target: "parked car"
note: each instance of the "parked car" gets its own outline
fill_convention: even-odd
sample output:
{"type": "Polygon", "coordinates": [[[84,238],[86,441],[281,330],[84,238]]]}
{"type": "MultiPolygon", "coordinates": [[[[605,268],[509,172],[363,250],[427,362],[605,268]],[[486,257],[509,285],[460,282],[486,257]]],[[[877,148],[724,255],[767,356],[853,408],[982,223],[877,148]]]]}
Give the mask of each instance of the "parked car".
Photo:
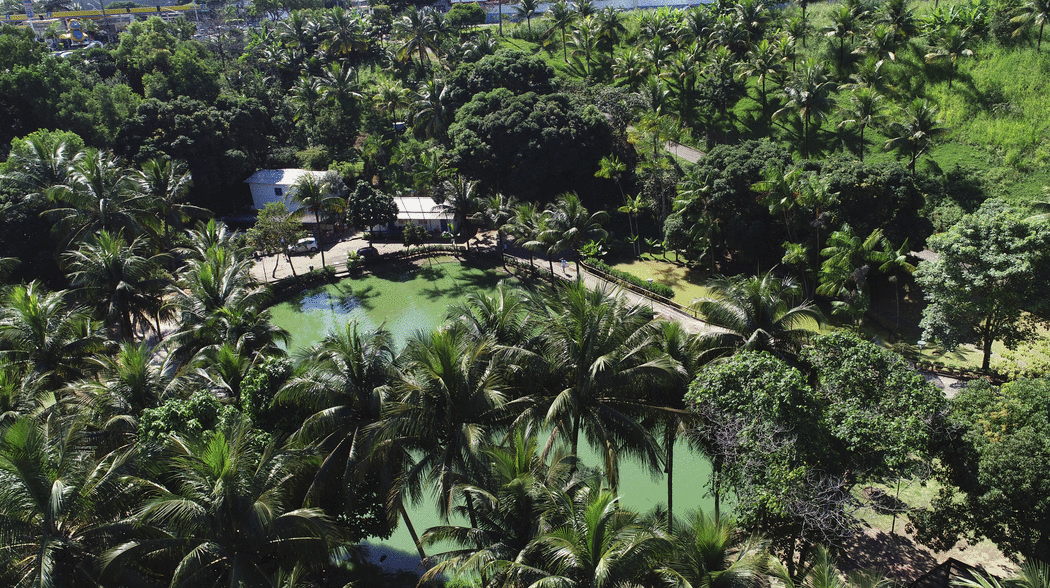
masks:
{"type": "Polygon", "coordinates": [[[366,246],[358,249],[357,252],[358,255],[366,259],[373,259],[378,258],[379,254],[378,250],[374,247],[370,246],[366,246]]]}
{"type": "Polygon", "coordinates": [[[297,243],[289,247],[289,253],[314,253],[320,250],[317,241],[312,237],[300,239],[297,243]]]}

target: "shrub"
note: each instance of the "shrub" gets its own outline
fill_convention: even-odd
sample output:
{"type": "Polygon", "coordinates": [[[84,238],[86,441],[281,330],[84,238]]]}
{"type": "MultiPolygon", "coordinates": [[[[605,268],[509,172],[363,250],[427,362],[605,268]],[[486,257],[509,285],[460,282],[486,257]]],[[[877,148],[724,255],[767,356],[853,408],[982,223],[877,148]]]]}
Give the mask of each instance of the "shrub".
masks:
{"type": "Polygon", "coordinates": [[[633,285],[665,298],[670,299],[674,299],[674,292],[671,287],[655,282],[651,284],[647,281],[627,272],[618,270],[599,260],[590,258],[585,261],[587,265],[633,285]]]}
{"type": "Polygon", "coordinates": [[[404,227],[403,234],[403,242],[405,246],[421,245],[429,239],[429,234],[426,229],[422,225],[410,224],[404,227]]]}
{"type": "Polygon", "coordinates": [[[446,15],[446,21],[449,25],[457,28],[467,26],[484,24],[486,15],[485,11],[479,4],[470,4],[460,3],[452,6],[446,15]]]}

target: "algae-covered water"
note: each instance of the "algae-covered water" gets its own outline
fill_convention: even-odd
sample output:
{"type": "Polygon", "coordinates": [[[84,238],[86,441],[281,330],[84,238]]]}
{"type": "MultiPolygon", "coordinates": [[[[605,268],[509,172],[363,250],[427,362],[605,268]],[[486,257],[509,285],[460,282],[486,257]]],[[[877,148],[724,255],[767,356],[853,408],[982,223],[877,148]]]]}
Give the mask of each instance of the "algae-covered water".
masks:
{"type": "MultiPolygon", "coordinates": [[[[291,332],[290,351],[295,352],[320,341],[327,332],[343,328],[348,321],[356,320],[363,332],[383,325],[390,331],[398,350],[416,331],[433,329],[444,323],[449,305],[462,300],[471,292],[491,293],[507,275],[496,268],[477,268],[456,262],[401,269],[345,280],[335,284],[307,291],[273,308],[273,322],[291,332]]],[[[706,460],[689,450],[683,442],[675,448],[674,509],[677,515],[696,508],[713,509],[713,501],[706,497],[706,485],[710,475],[710,467],[706,460]]],[[[666,503],[666,482],[662,474],[653,475],[634,462],[623,460],[621,464],[619,492],[622,504],[639,512],[647,511],[660,503],[666,503]]],[[[400,523],[390,539],[369,544],[375,558],[386,555],[383,565],[386,569],[418,571],[419,560],[406,526],[400,523]]],[[[418,533],[422,534],[429,527],[445,524],[438,516],[434,500],[429,499],[409,509],[409,515],[418,533]]],[[[597,454],[583,442],[581,460],[588,465],[599,465],[597,454]]],[[[428,554],[438,552],[441,548],[430,548],[428,554]]],[[[465,521],[452,520],[452,524],[461,524],[465,521]]]]}
{"type": "Polygon", "coordinates": [[[317,343],[329,332],[343,329],[346,323],[356,320],[361,332],[368,332],[382,325],[392,334],[396,348],[401,349],[406,341],[418,330],[431,330],[444,323],[449,306],[464,299],[471,292],[492,293],[501,279],[514,280],[496,269],[474,267],[458,263],[444,263],[417,267],[403,266],[393,270],[341,281],[335,284],[310,290],[272,308],[273,322],[289,331],[292,336],[290,347],[293,352],[317,343]]]}

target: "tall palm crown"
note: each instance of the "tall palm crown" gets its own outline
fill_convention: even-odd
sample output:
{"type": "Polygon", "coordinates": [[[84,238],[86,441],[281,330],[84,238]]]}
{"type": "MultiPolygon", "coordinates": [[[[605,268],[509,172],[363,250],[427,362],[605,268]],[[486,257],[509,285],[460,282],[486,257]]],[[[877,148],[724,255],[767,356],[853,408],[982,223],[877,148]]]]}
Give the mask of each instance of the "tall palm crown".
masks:
{"type": "Polygon", "coordinates": [[[539,335],[539,347],[544,365],[539,369],[534,386],[537,392],[526,398],[527,407],[518,419],[523,422],[544,422],[553,428],[552,436],[567,441],[572,455],[577,455],[581,434],[600,453],[606,477],[615,488],[618,483],[618,458],[624,454],[636,455],[646,464],[655,469],[660,460],[655,437],[634,418],[653,410],[646,400],[646,391],[674,371],[673,363],[661,354],[653,355],[655,325],[651,324],[651,311],[600,290],[589,290],[581,281],[564,286],[541,302],[538,320],[547,326],[539,335]]]}
{"type": "Polygon", "coordinates": [[[784,357],[793,357],[813,333],[807,326],[823,323],[823,316],[817,308],[807,301],[792,307],[793,300],[798,294],[798,287],[793,281],[776,277],[771,273],[749,278],[722,278],[709,284],[712,296],[695,301],[692,306],[703,320],[716,329],[702,336],[712,356],[728,355],[739,349],[765,351],[784,357]]]}
{"type": "Polygon", "coordinates": [[[119,525],[109,521],[119,521],[130,514],[127,486],[123,481],[127,451],[116,451],[100,458],[93,457],[78,429],[65,429],[54,423],[43,425],[25,416],[0,429],[0,560],[4,565],[0,578],[6,585],[44,588],[98,586],[97,555],[105,546],[109,528],[115,530],[119,525]]]}
{"type": "Polygon", "coordinates": [[[285,384],[274,399],[274,404],[297,406],[312,411],[293,436],[294,443],[319,447],[325,452],[325,458],[308,491],[306,497],[310,504],[331,502],[330,494],[349,502],[356,498],[332,489],[349,487],[375,464],[370,464],[373,446],[370,427],[381,420],[383,407],[383,387],[392,383],[394,352],[390,333],[382,329],[361,333],[356,322],[350,322],[343,330],[327,334],[322,341],[303,353],[298,373],[285,384]]]}
{"type": "Polygon", "coordinates": [[[67,183],[75,156],[75,147],[66,142],[50,137],[30,136],[24,142],[24,150],[14,150],[8,160],[6,178],[12,180],[18,188],[30,197],[43,197],[49,188],[67,183]]]}
{"type": "Polygon", "coordinates": [[[161,256],[149,256],[146,252],[148,245],[141,237],[128,244],[121,233],[115,234],[102,230],[79,248],[62,256],[70,276],[70,281],[79,296],[95,306],[97,315],[113,328],[116,335],[125,340],[134,339],[136,330],[151,326],[160,335],[159,321],[163,310],[162,297],[171,280],[160,268],[161,256]]]}
{"type": "Polygon", "coordinates": [[[1012,22],[1020,25],[1013,34],[1016,36],[1022,32],[1024,25],[1031,23],[1038,25],[1037,42],[1037,51],[1041,51],[1041,42],[1045,25],[1050,18],[1050,3],[1046,0],[1029,0],[1017,9],[1018,14],[1010,20],[1012,22]]]}
{"type": "Polygon", "coordinates": [[[756,588],[764,584],[771,562],[767,544],[756,538],[743,535],[732,519],[724,515],[711,516],[701,511],[695,511],[689,514],[684,524],[678,525],[674,540],[676,549],[670,563],[662,570],[671,585],[681,588],[756,588]]]}
{"type": "Polygon", "coordinates": [[[811,127],[815,120],[819,130],[820,122],[826,119],[829,111],[834,103],[830,96],[834,85],[828,78],[822,64],[808,64],[791,76],[781,91],[786,104],[772,115],[774,120],[788,113],[796,113],[803,121],[802,138],[802,153],[805,158],[809,156],[809,140],[812,132],[811,127]]]}
{"type": "Polygon", "coordinates": [[[887,130],[889,138],[883,147],[888,150],[895,149],[909,157],[909,169],[914,172],[917,159],[930,148],[937,137],[946,133],[947,129],[941,126],[942,121],[937,118],[937,108],[925,100],[917,98],[902,108],[901,113],[902,120],[890,124],[887,130]]]}
{"type": "Polygon", "coordinates": [[[601,225],[607,218],[606,211],[599,211],[592,214],[583,206],[578,196],[572,193],[562,195],[553,205],[548,207],[544,214],[547,219],[547,227],[539,236],[539,240],[550,244],[550,253],[568,250],[573,252],[579,278],[579,252],[587,242],[600,240],[608,235],[601,225]]]}
{"type": "Polygon", "coordinates": [[[632,585],[633,581],[638,581],[671,551],[671,542],[660,533],[643,525],[636,514],[620,506],[618,495],[592,484],[571,493],[556,491],[554,500],[561,524],[534,540],[530,550],[535,553],[535,564],[525,575],[534,581],[532,586],[572,586],[580,588],[600,588],[619,585],[632,585]]]}
{"type": "Polygon", "coordinates": [[[3,361],[24,364],[36,377],[46,380],[50,386],[82,375],[86,357],[104,348],[104,337],[97,333],[86,310],[66,303],[67,292],[49,292],[36,281],[29,284],[13,286],[7,292],[0,310],[0,357],[3,361]]]}
{"type": "Polygon", "coordinates": [[[185,203],[186,197],[192,185],[192,176],[184,162],[167,159],[154,158],[146,161],[141,168],[141,177],[145,192],[148,196],[150,209],[155,210],[164,223],[163,239],[161,245],[163,250],[170,249],[172,241],[172,231],[183,231],[188,217],[205,218],[210,215],[207,210],[185,203]]]}
{"type": "Polygon", "coordinates": [[[140,174],[129,168],[124,167],[118,159],[106,152],[90,149],[77,155],[66,184],[51,189],[48,194],[58,205],[52,213],[57,218],[57,225],[67,231],[66,244],[81,240],[88,235],[101,230],[117,231],[121,229],[135,237],[153,222],[147,215],[149,196],[145,191],[140,174]]]}
{"type": "Polygon", "coordinates": [[[345,190],[340,179],[337,174],[326,174],[322,176],[312,173],[302,175],[293,185],[293,197],[314,215],[313,233],[321,254],[322,266],[325,266],[324,250],[319,235],[319,227],[329,213],[340,208],[345,201],[341,192],[345,190]]]}
{"type": "Polygon", "coordinates": [[[291,492],[296,478],[290,462],[270,449],[261,452],[251,440],[247,426],[234,424],[221,431],[205,432],[200,437],[170,436],[163,457],[155,462],[141,482],[150,494],[134,515],[140,525],[138,536],[108,551],[104,557],[107,569],[133,568],[145,577],[164,578],[173,588],[209,585],[270,586],[269,579],[279,568],[290,569],[296,565],[315,570],[328,564],[330,552],[342,537],[341,531],[320,509],[294,508],[298,498],[291,492]]]}
{"type": "Polygon", "coordinates": [[[494,345],[488,340],[474,341],[461,330],[454,328],[420,335],[409,342],[399,358],[402,367],[400,380],[393,385],[393,400],[389,403],[381,429],[383,436],[422,451],[399,482],[399,493],[416,500],[421,497],[424,482],[429,482],[439,496],[439,511],[446,519],[452,507],[454,487],[483,468],[482,449],[490,441],[494,429],[504,423],[508,401],[504,378],[494,345]]]}

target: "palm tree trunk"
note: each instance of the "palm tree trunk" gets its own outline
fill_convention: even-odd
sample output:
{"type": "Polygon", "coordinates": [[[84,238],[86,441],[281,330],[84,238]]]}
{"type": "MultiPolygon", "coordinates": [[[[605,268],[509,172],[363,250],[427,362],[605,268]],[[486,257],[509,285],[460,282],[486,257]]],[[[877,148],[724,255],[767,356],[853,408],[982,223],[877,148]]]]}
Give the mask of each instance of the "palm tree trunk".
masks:
{"type": "Polygon", "coordinates": [[[410,520],[406,509],[403,503],[399,503],[399,510],[417,550],[422,562],[425,561],[426,557],[423,547],[415,530],[410,520]]]}
{"type": "Polygon", "coordinates": [[[666,456],[665,473],[667,477],[667,533],[673,534],[673,486],[675,430],[677,422],[666,424],[665,434],[666,456]]]}
{"type": "Polygon", "coordinates": [[[317,244],[322,260],[322,267],[323,269],[326,265],[324,253],[324,249],[321,242],[318,230],[319,220],[319,211],[315,213],[314,239],[317,244]]]}

